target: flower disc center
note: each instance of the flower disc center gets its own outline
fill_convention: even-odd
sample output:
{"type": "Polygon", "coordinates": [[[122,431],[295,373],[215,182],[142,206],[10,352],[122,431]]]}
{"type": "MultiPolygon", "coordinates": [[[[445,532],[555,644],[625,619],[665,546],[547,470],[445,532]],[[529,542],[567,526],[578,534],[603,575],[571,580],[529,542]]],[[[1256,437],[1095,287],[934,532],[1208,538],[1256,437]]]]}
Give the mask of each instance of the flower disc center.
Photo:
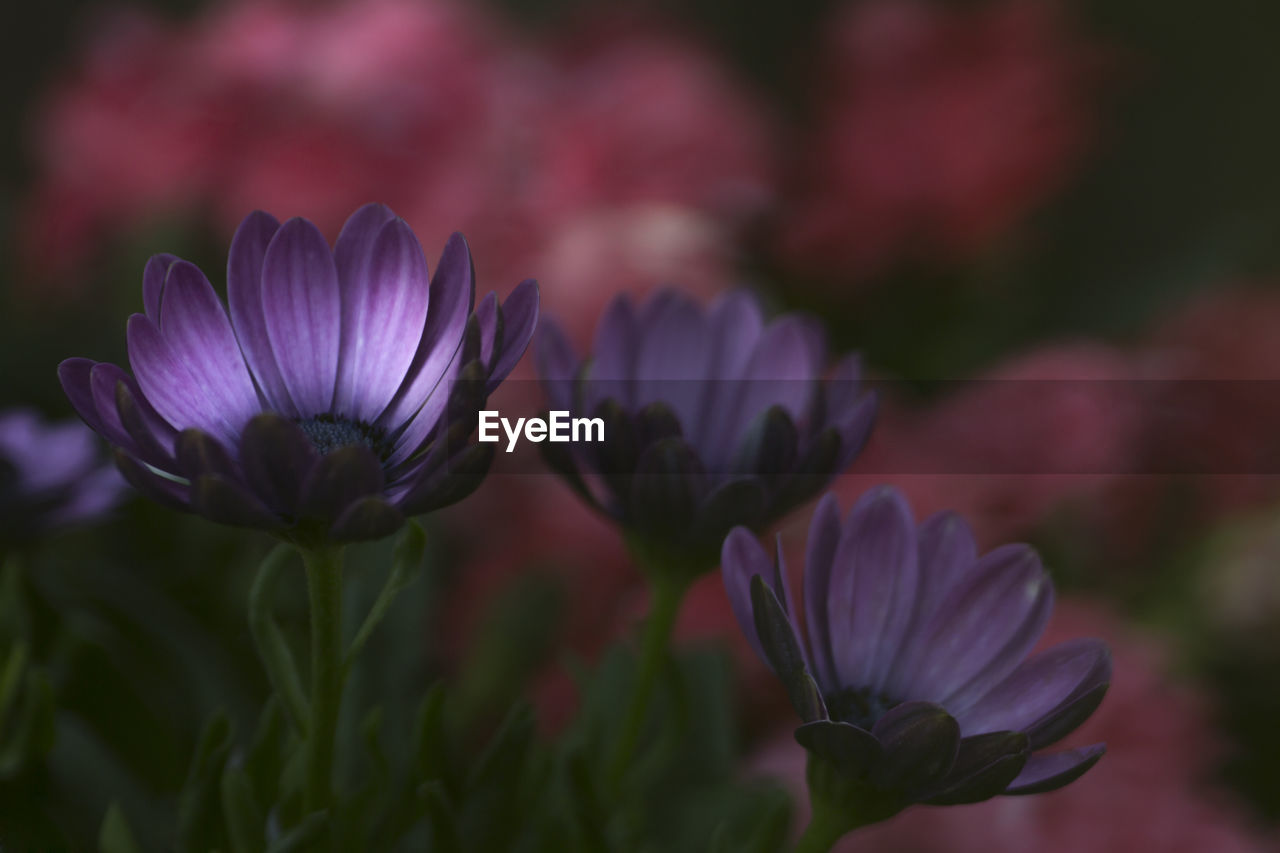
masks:
{"type": "Polygon", "coordinates": [[[323,414],[299,420],[297,423],[319,454],[323,455],[341,448],[351,446],[362,446],[370,448],[380,460],[385,461],[390,454],[392,448],[387,441],[385,432],[382,428],[330,414],[323,414]]]}

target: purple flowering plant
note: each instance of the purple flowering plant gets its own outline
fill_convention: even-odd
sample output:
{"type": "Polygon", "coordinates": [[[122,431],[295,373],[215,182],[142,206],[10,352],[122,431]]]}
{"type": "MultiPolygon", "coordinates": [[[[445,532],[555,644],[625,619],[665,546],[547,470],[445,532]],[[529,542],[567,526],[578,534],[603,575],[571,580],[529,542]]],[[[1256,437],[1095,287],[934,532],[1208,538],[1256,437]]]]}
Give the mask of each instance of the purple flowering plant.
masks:
{"type": "MultiPolygon", "coordinates": [[[[725,812],[708,816],[722,847],[772,851],[785,844],[785,814],[729,778],[730,768],[689,777],[684,767],[719,762],[714,746],[729,713],[680,710],[712,673],[669,653],[671,629],[688,585],[720,563],[732,606],[751,643],[784,682],[803,721],[795,736],[808,753],[813,820],[798,849],[825,850],[852,828],[887,818],[914,803],[947,804],[1050,790],[1078,778],[1102,755],[1102,746],[1043,753],[1096,709],[1111,677],[1107,649],[1092,640],[1073,641],[1028,658],[1052,607],[1052,586],[1032,551],[1009,545],[979,557],[965,522],[946,514],[917,525],[903,499],[889,489],[872,491],[841,521],[833,496],[820,502],[810,534],[803,623],[792,606],[780,553],[771,560],[754,537],[826,487],[862,450],[874,422],[877,396],[866,389],[856,355],[829,366],[822,328],[802,314],[767,320],[758,300],[742,291],[704,307],[671,290],[638,305],[621,296],[605,311],[591,353],[580,358],[554,323],[544,323],[537,348],[538,371],[551,410],[600,420],[602,436],[542,446],[547,463],[592,506],[617,524],[652,587],[651,605],[637,656],[620,647],[584,677],[579,719],[554,745],[538,745],[530,712],[516,707],[475,757],[465,751],[483,721],[469,689],[433,688],[422,702],[398,776],[381,750],[379,708],[364,717],[365,782],[353,789],[350,770],[357,751],[349,677],[362,650],[424,560],[427,535],[411,518],[458,502],[479,485],[492,462],[493,444],[473,440],[481,408],[522,357],[539,321],[538,285],[526,280],[501,303],[492,292],[476,304],[472,258],[461,235],[450,238],[433,273],[406,222],[376,203],[353,213],[332,247],[308,221],[252,213],[235,233],[227,263],[226,304],[199,268],[170,254],[153,257],[143,270],[143,311],[127,321],[129,369],[77,357],[59,365],[61,385],[82,419],[112,446],[118,469],[137,490],[168,507],[281,540],[262,562],[250,590],[247,622],[273,693],[250,749],[235,752],[229,718],[214,716],[196,752],[179,811],[180,850],[500,849],[627,850],[660,837],[644,821],[658,795],[697,799],[717,784],[725,812]],[[349,547],[397,534],[384,584],[352,632],[343,564],[349,547]],[[310,663],[304,674],[276,610],[300,556],[309,591],[310,663]]],[[[88,489],[98,476],[84,429],[38,435],[26,416],[0,420],[4,500],[59,523],[83,517],[114,492],[88,489]],[[39,440],[59,464],[30,469],[9,449],[39,440]]],[[[113,809],[102,831],[116,849],[133,849],[127,821],[113,809]]]]}
{"type": "Polygon", "coordinates": [[[725,540],[722,573],[733,610],[750,643],[784,683],[802,723],[794,737],[809,752],[809,784],[814,817],[799,849],[824,851],[849,830],[890,817],[913,803],[947,805],[979,802],[995,796],[1050,792],[1079,778],[1103,756],[1105,744],[1051,752],[1043,751],[1074,731],[1098,707],[1109,686],[1112,665],[1106,644],[1092,639],[1069,640],[1028,657],[1044,630],[1053,606],[1053,587],[1036,553],[1024,545],[1005,545],[979,556],[969,526],[957,515],[943,512],[917,524],[904,498],[892,488],[879,488],[866,493],[842,520],[835,495],[828,495],[818,504],[809,531],[804,569],[802,610],[794,605],[780,545],[772,558],[746,529],[737,529],[725,540]]]}
{"type": "Polygon", "coordinates": [[[397,530],[405,518],[455,502],[475,488],[487,469],[493,448],[467,442],[479,406],[515,366],[531,338],[538,314],[537,283],[525,280],[501,305],[491,292],[475,307],[472,258],[461,234],[451,237],[432,278],[418,240],[403,220],[383,205],[370,204],[351,215],[332,250],[316,228],[300,217],[281,224],[263,211],[247,216],[233,239],[227,265],[229,313],[200,269],[172,255],[156,255],[146,266],[142,283],[145,312],[129,318],[127,338],[133,377],[117,366],[74,357],[58,367],[63,387],[81,417],[114,446],[121,471],[139,490],[162,503],[228,524],[266,529],[302,544],[378,539],[397,530]]]}
{"type": "Polygon", "coordinates": [[[92,432],[76,421],[50,423],[28,408],[0,411],[0,544],[11,546],[64,527],[90,522],[103,516],[122,499],[125,484],[117,472],[103,459],[100,447],[92,432]]]}
{"type": "Polygon", "coordinates": [[[118,468],[137,489],[162,504],[225,524],[267,530],[286,541],[265,559],[250,597],[250,622],[262,660],[305,754],[301,799],[304,813],[323,814],[332,808],[335,744],[346,671],[423,555],[422,531],[411,524],[397,552],[386,586],[347,649],[342,631],[344,544],[386,537],[402,527],[406,518],[457,502],[476,488],[489,467],[493,447],[468,441],[484,400],[514,368],[531,339],[538,315],[537,283],[523,281],[501,305],[492,292],[475,306],[472,258],[462,235],[451,236],[432,277],[421,247],[408,225],[385,206],[370,203],[350,216],[332,249],[313,224],[298,217],[282,224],[263,211],[248,215],[235,234],[227,262],[227,307],[198,267],[172,255],[156,255],[142,275],[144,312],[129,318],[127,336],[132,375],[117,366],[74,357],[58,366],[63,389],[84,421],[113,445],[118,468]],[[311,691],[307,697],[290,648],[271,615],[272,599],[295,548],[306,564],[311,610],[311,691]]]}

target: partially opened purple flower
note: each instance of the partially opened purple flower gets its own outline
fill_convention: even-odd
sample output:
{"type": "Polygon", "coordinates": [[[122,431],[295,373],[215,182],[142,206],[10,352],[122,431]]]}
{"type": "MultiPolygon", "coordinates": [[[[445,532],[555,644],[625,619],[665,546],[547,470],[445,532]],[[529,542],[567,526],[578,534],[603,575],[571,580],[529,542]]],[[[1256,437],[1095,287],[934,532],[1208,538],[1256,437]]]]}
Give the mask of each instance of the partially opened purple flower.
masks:
{"type": "Polygon", "coordinates": [[[744,633],[785,684],[804,723],[795,735],[820,768],[854,786],[873,819],[881,819],[914,802],[949,804],[976,802],[1001,794],[1029,794],[1053,790],[1078,778],[1103,755],[1104,744],[1049,753],[1040,752],[1076,729],[1099,705],[1111,679],[1110,653],[1101,640],[1071,640],[1027,657],[1043,632],[1053,605],[1053,587],[1034,551],[1023,545],[1005,545],[979,557],[968,525],[953,513],[938,514],[917,525],[905,500],[892,488],[880,488],[867,493],[841,522],[837,500],[830,494],[820,502],[810,527],[804,576],[805,639],[788,591],[781,550],[773,560],[747,530],[736,529],[723,544],[723,579],[744,633]]]}
{"type": "Polygon", "coordinates": [[[112,508],[120,499],[125,486],[119,475],[103,457],[101,445],[94,434],[77,421],[48,423],[30,409],[11,409],[0,413],[0,545],[20,542],[53,529],[91,520],[112,508]]]}
{"type": "Polygon", "coordinates": [[[625,295],[613,300],[600,323],[591,355],[579,360],[558,327],[545,322],[538,346],[538,366],[552,409],[603,420],[604,442],[542,445],[550,462],[589,502],[616,518],[641,545],[688,564],[695,573],[714,566],[725,534],[736,524],[759,529],[826,486],[862,450],[874,421],[876,397],[862,388],[859,360],[852,355],[839,363],[828,381],[822,381],[827,357],[821,327],[810,318],[790,314],[766,323],[757,302],[747,292],[730,293],[705,310],[678,292],[664,290],[636,309],[625,295]]]}
{"type": "Polygon", "coordinates": [[[163,503],[233,525],[266,528],[299,542],[349,541],[384,537],[410,516],[451,503],[471,492],[487,470],[493,447],[468,442],[480,405],[521,358],[537,321],[537,284],[522,282],[500,307],[492,292],[475,309],[471,256],[461,235],[452,236],[431,279],[420,245],[408,225],[383,205],[366,205],[349,218],[332,250],[319,231],[303,218],[280,223],[266,213],[255,212],[244,220],[232,242],[226,274],[230,316],[201,270],[169,254],[152,257],[143,275],[144,312],[128,322],[128,351],[134,377],[115,365],[70,358],[58,368],[64,389],[83,419],[117,448],[117,463],[133,485],[163,503]]]}

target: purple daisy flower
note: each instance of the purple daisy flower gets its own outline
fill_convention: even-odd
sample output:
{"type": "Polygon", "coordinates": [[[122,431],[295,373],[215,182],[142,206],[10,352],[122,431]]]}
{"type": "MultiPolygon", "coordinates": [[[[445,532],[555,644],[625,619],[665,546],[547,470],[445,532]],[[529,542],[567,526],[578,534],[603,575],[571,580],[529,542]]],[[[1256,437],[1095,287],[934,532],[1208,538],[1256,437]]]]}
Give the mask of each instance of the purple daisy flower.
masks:
{"type": "Polygon", "coordinates": [[[781,549],[773,560],[747,530],[736,529],[723,544],[723,577],[736,617],[751,643],[783,681],[803,722],[795,737],[823,767],[857,788],[862,802],[875,802],[879,820],[912,803],[950,804],[976,802],[1001,794],[1030,794],[1053,790],[1078,778],[1103,756],[1104,744],[1050,753],[1040,752],[1076,729],[1098,706],[1110,683],[1110,652],[1100,640],[1077,638],[1027,657],[1046,626],[1053,604],[1053,587],[1035,552],[1025,545],[1005,545],[979,557],[968,525],[953,513],[936,514],[918,526],[903,496],[888,487],[873,490],[859,500],[842,522],[837,501],[830,493],[820,502],[810,526],[804,576],[805,641],[788,591],[781,549]]]}
{"type": "Polygon", "coordinates": [[[92,520],[110,510],[120,499],[124,486],[119,474],[104,459],[96,436],[77,421],[47,423],[34,411],[23,408],[0,412],[0,543],[20,542],[50,530],[92,520]]]}
{"type": "Polygon", "coordinates": [[[730,293],[705,309],[675,291],[661,291],[637,309],[625,294],[612,301],[598,328],[592,354],[580,360],[556,325],[544,323],[537,350],[538,366],[552,409],[602,419],[604,442],[541,445],[551,465],[591,503],[619,521],[642,548],[654,549],[697,572],[715,564],[724,535],[736,524],[758,529],[814,495],[850,463],[866,443],[875,418],[876,398],[862,388],[859,358],[845,357],[825,383],[826,349],[821,326],[811,318],[788,314],[766,323],[756,300],[746,292],[730,293]]]}
{"type": "Polygon", "coordinates": [[[462,235],[452,235],[432,278],[418,241],[406,223],[385,206],[370,204],[352,214],[332,250],[313,224],[297,217],[282,224],[257,211],[243,221],[231,244],[227,274],[229,313],[200,269],[169,254],[152,257],[142,276],[145,313],[130,317],[127,338],[133,377],[115,365],[70,358],[58,368],[63,387],[81,417],[115,446],[119,468],[134,486],[162,503],[227,524],[267,529],[299,542],[366,540],[385,536],[400,526],[404,518],[460,500],[480,482],[491,460],[492,446],[467,442],[482,403],[522,357],[537,321],[539,292],[533,280],[522,282],[500,307],[492,292],[475,309],[472,259],[462,235]]]}

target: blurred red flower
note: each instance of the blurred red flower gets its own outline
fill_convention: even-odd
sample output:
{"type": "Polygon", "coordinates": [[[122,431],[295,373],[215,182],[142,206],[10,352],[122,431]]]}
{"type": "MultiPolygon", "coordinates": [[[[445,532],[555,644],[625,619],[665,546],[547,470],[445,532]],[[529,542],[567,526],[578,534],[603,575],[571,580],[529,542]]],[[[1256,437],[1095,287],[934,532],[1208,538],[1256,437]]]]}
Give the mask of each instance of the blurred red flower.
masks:
{"type": "Polygon", "coordinates": [[[779,250],[787,263],[801,272],[858,279],[879,273],[905,259],[968,260],[986,250],[1065,183],[1094,135],[1096,120],[1093,98],[1102,65],[1101,51],[1073,36],[1053,0],[998,0],[975,8],[955,9],[920,0],[875,0],[851,5],[833,22],[819,77],[823,90],[810,140],[796,147],[805,157],[797,166],[794,189],[780,218],[779,250]]]}
{"type": "Polygon", "coordinates": [[[33,128],[40,173],[23,215],[21,244],[30,269],[67,282],[105,241],[167,217],[208,217],[228,235],[247,210],[263,207],[279,216],[304,215],[333,236],[349,209],[374,199],[398,210],[430,246],[457,229],[468,235],[481,280],[542,279],[544,310],[594,325],[597,307],[622,288],[645,289],[679,279],[704,290],[720,289],[731,276],[731,238],[744,217],[756,212],[771,193],[767,124],[757,108],[701,46],[662,26],[592,28],[558,46],[537,46],[511,33],[474,6],[442,0],[363,0],[321,5],[238,0],[180,26],[138,16],[118,20],[95,36],[75,69],[53,89],[33,128]]]}
{"type": "Polygon", "coordinates": [[[1060,505],[1100,494],[1114,480],[1131,471],[1146,417],[1140,367],[1125,354],[1100,344],[1084,343],[1049,345],[1015,357],[974,379],[949,383],[941,400],[922,409],[906,409],[900,401],[888,400],[867,452],[835,486],[844,501],[852,501],[875,483],[888,483],[901,488],[922,515],[947,509],[959,512],[972,524],[980,542],[993,544],[1026,535],[1060,505]]]}

